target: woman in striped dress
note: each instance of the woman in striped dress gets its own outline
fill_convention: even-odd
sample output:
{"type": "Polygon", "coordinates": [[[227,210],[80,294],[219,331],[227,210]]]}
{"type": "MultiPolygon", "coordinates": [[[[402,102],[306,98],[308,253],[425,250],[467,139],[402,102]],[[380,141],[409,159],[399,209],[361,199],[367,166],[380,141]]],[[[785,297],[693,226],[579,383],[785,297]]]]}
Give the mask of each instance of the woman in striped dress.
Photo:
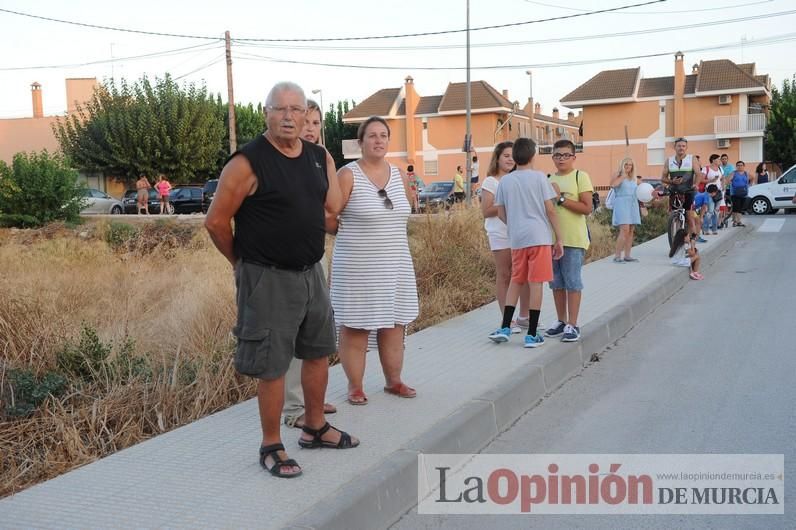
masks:
{"type": "Polygon", "coordinates": [[[362,389],[368,338],[371,331],[376,331],[379,354],[386,382],[385,392],[407,398],[415,397],[416,391],[402,382],[401,375],[403,362],[405,326],[417,318],[418,302],[415,276],[407,238],[407,223],[411,210],[409,184],[400,171],[385,160],[390,136],[389,126],[382,118],[371,117],[358,128],[358,140],[362,153],[361,159],[340,169],[339,176],[344,205],[339,218],[339,225],[332,258],[331,283],[331,299],[340,333],[339,338],[339,355],[348,380],[348,401],[355,405],[365,405],[368,399],[362,389]]]}

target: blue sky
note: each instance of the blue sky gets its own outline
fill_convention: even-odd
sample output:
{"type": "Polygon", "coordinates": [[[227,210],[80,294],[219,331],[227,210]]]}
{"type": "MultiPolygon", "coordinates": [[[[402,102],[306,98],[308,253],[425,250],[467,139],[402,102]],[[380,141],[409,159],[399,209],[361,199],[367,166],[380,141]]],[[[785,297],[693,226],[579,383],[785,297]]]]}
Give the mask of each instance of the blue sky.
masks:
{"type": "MultiPolygon", "coordinates": [[[[796,72],[796,39],[760,47],[761,39],[796,32],[796,14],[711,26],[706,24],[723,20],[796,10],[794,0],[672,0],[618,12],[471,33],[471,65],[521,65],[514,69],[472,70],[472,80],[485,79],[499,90],[508,89],[511,97],[524,103],[530,88],[524,65],[533,64],[534,97],[548,114],[564,95],[601,70],[640,66],[645,77],[672,75],[674,58],[669,52],[729,44],[731,48],[686,53],[686,65],[706,59],[728,58],[737,62],[757,62],[757,72],[770,74],[776,86],[796,72]],[[665,56],[559,67],[545,65],[583,60],[598,60],[664,52],[665,56]],[[599,35],[612,37],[507,46],[482,46],[487,44],[599,35]],[[697,25],[692,29],[647,33],[651,28],[697,25]],[[613,36],[625,32],[640,32],[634,35],[613,36]]],[[[207,1],[173,2],[143,0],[124,2],[85,0],[75,2],[2,0],[0,8],[88,23],[172,33],[219,36],[229,29],[233,38],[314,38],[394,34],[457,29],[465,27],[465,0],[405,0],[401,3],[358,0],[277,2],[238,0],[226,8],[207,1]]],[[[81,63],[92,61],[115,61],[91,66],[15,71],[0,70],[0,117],[30,116],[30,82],[37,81],[43,85],[45,113],[56,114],[65,111],[65,77],[137,78],[141,75],[160,76],[167,72],[186,81],[205,83],[210,91],[227,94],[222,42],[142,35],[78,27],[0,13],[0,68],[81,63]],[[201,45],[205,46],[147,60],[124,60],[132,56],[201,45]]],[[[308,91],[322,88],[324,104],[344,98],[360,101],[380,88],[399,87],[407,75],[412,75],[420,95],[442,94],[448,82],[465,81],[465,71],[431,71],[418,68],[465,66],[465,48],[438,48],[466,43],[463,32],[439,36],[329,43],[281,43],[277,49],[233,44],[235,99],[241,102],[260,102],[272,84],[283,79],[297,81],[308,91]],[[393,70],[343,68],[271,62],[261,57],[310,62],[397,67],[393,70]],[[403,46],[415,49],[374,49],[403,46]]],[[[555,0],[471,0],[471,27],[578,14],[586,11],[639,3],[645,0],[575,1],[554,8],[555,0]]]]}

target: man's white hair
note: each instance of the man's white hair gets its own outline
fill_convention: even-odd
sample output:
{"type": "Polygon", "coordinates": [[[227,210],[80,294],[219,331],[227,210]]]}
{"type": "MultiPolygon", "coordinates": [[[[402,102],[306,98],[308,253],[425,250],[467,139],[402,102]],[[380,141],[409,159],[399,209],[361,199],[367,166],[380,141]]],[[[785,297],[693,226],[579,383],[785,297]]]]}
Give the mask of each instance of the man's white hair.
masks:
{"type": "Polygon", "coordinates": [[[269,92],[266,98],[266,106],[272,106],[277,93],[282,92],[293,92],[299,94],[304,102],[304,106],[306,107],[306,97],[302,88],[297,83],[287,81],[276,83],[269,92]]]}

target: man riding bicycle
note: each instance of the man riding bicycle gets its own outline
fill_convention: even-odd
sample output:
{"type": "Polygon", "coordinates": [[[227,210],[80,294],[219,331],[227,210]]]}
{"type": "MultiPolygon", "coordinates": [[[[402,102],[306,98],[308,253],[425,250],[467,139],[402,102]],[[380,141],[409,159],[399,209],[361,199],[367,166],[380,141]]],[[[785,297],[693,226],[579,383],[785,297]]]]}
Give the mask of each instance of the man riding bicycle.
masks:
{"type": "Polygon", "coordinates": [[[670,211],[675,209],[676,195],[683,196],[682,207],[686,213],[689,234],[699,234],[696,212],[692,208],[696,189],[702,179],[701,167],[699,161],[690,154],[686,154],[688,143],[685,138],[680,137],[674,141],[675,155],[667,158],[662,174],[662,182],[669,186],[670,211]]]}

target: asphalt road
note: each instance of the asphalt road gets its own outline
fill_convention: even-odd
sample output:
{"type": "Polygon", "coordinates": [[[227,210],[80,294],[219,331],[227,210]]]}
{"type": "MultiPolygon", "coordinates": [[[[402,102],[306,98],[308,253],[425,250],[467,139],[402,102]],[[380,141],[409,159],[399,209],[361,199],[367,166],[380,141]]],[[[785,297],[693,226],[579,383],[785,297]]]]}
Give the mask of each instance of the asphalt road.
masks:
{"type": "Polygon", "coordinates": [[[586,528],[590,529],[647,528],[796,528],[796,517],[786,501],[795,493],[789,478],[794,476],[796,453],[796,233],[796,215],[744,218],[771,231],[755,230],[736,242],[732,249],[704,272],[706,281],[690,283],[638,325],[579,376],[572,379],[484,449],[483,453],[785,453],[785,516],[605,516],[601,515],[457,516],[418,515],[415,508],[394,525],[395,529],[445,529],[586,528]]]}

